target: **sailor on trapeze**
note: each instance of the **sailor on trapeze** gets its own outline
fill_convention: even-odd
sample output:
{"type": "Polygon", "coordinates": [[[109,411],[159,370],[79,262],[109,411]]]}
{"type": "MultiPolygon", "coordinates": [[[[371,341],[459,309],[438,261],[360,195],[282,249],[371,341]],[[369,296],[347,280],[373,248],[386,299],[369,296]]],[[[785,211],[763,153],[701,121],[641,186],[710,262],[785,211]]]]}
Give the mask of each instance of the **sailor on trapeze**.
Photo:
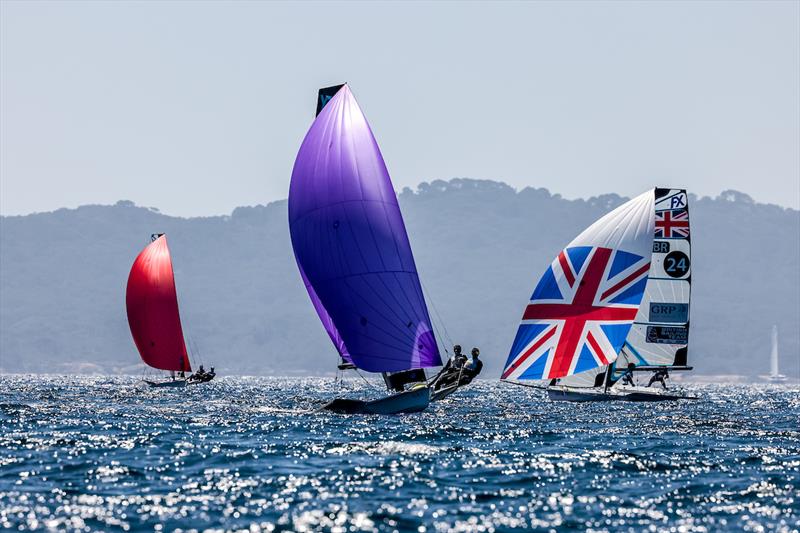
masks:
{"type": "Polygon", "coordinates": [[[207,382],[213,380],[215,376],[215,371],[214,367],[211,367],[209,372],[205,372],[203,365],[201,365],[194,375],[189,376],[189,380],[199,383],[207,382]]]}
{"type": "Polygon", "coordinates": [[[462,347],[459,345],[454,345],[453,350],[454,354],[452,358],[448,360],[448,362],[445,367],[446,369],[449,364],[452,368],[461,369],[467,360],[466,356],[462,354],[462,347]]]}
{"type": "Polygon", "coordinates": [[[462,349],[460,345],[453,345],[453,356],[449,358],[442,369],[437,375],[433,382],[437,384],[441,387],[457,380],[460,372],[467,360],[466,356],[462,355],[462,349]]]}
{"type": "Polygon", "coordinates": [[[444,367],[431,382],[431,387],[436,391],[449,387],[454,386],[460,387],[468,384],[482,371],[483,363],[479,359],[480,352],[478,348],[473,348],[471,353],[472,359],[469,363],[467,357],[462,354],[462,349],[460,345],[454,345],[453,350],[454,354],[452,358],[448,360],[444,367]]]}
{"type": "Polygon", "coordinates": [[[635,367],[635,363],[629,363],[627,369],[623,375],[621,380],[623,385],[635,386],[633,378],[633,370],[635,367]]]}
{"type": "Polygon", "coordinates": [[[479,359],[480,350],[476,347],[471,350],[472,360],[464,366],[464,371],[467,375],[468,379],[465,384],[471,382],[481,371],[483,367],[483,363],[479,359]]]}
{"type": "Polygon", "coordinates": [[[648,383],[647,387],[653,386],[652,385],[657,382],[660,382],[662,386],[666,391],[667,387],[665,380],[669,378],[668,371],[667,369],[660,369],[654,373],[651,377],[648,383]]]}

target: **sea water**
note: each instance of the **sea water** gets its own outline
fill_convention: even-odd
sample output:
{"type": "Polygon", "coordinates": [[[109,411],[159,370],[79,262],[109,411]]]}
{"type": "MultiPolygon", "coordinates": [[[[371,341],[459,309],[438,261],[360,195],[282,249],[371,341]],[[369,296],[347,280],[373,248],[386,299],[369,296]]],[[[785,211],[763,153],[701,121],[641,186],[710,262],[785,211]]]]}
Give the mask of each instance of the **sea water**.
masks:
{"type": "Polygon", "coordinates": [[[484,380],[419,414],[392,416],[349,416],[313,411],[333,396],[364,397],[381,393],[362,381],[336,384],[332,378],[227,378],[183,389],[150,389],[137,386],[136,378],[0,376],[0,530],[177,530],[486,531],[539,530],[643,531],[798,530],[800,524],[800,394],[796,386],[697,386],[690,389],[700,400],[653,404],[615,403],[576,404],[548,402],[543,392],[484,380]]]}

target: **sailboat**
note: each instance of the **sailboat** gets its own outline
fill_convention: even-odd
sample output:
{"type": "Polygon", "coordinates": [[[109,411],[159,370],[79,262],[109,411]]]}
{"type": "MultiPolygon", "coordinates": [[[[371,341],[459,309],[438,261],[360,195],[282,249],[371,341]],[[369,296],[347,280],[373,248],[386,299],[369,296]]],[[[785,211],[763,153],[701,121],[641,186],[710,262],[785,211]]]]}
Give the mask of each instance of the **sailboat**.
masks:
{"type": "Polygon", "coordinates": [[[290,235],[299,272],[313,305],[341,360],[340,369],[356,369],[382,374],[390,395],[376,400],[335,399],[324,408],[336,412],[388,414],[422,411],[431,401],[424,369],[442,364],[404,223],[388,172],[373,133],[347,84],[320,89],[317,102],[317,115],[300,147],[292,173],[288,203],[290,235]]]}
{"type": "Polygon", "coordinates": [[[787,381],[787,377],[779,372],[778,334],[778,330],[777,325],[773,325],[771,333],[771,342],[770,365],[770,374],[762,377],[771,383],[783,383],[787,381]]]}
{"type": "Polygon", "coordinates": [[[126,310],[131,333],[142,360],[148,367],[171,372],[171,379],[164,381],[143,380],[151,387],[183,387],[188,384],[208,381],[214,376],[210,374],[195,375],[185,379],[185,374],[192,371],[182,329],[171,258],[165,234],[152,234],[150,243],[142,250],[133,263],[128,279],[126,293],[126,310]]]}
{"type": "Polygon", "coordinates": [[[667,390],[664,380],[670,371],[685,371],[693,369],[687,363],[691,275],[688,197],[684,189],[654,188],[623,204],[591,225],[560,252],[539,281],[524,312],[501,379],[516,384],[537,386],[535,381],[548,380],[546,389],[551,400],[578,401],[653,401],[674,400],[689,397],[667,390]],[[639,386],[634,376],[642,371],[653,376],[647,386],[639,386]],[[655,382],[660,382],[664,388],[650,387],[655,382]]]}

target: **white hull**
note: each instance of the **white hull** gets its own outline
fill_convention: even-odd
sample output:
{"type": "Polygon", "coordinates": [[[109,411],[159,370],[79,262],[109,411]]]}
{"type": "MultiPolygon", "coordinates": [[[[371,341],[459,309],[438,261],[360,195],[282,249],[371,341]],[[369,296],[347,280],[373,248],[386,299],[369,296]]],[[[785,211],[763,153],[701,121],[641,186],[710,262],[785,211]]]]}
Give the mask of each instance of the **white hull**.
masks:
{"type": "Polygon", "coordinates": [[[181,378],[173,380],[161,381],[142,380],[148,387],[155,388],[180,388],[192,385],[196,385],[209,382],[212,380],[202,381],[186,378],[181,378]]]}
{"type": "Polygon", "coordinates": [[[680,392],[648,387],[626,386],[613,387],[607,390],[601,388],[555,387],[547,387],[548,397],[554,401],[587,402],[623,401],[640,402],[675,401],[682,399],[697,399],[678,393],[680,392]]]}
{"type": "Polygon", "coordinates": [[[615,401],[619,399],[616,395],[605,392],[601,389],[560,387],[549,387],[547,391],[549,399],[553,401],[586,402],[611,401],[615,401]]]}
{"type": "Polygon", "coordinates": [[[761,379],[773,384],[777,384],[784,383],[788,380],[787,376],[780,374],[776,375],[769,375],[761,376],[761,379]]]}

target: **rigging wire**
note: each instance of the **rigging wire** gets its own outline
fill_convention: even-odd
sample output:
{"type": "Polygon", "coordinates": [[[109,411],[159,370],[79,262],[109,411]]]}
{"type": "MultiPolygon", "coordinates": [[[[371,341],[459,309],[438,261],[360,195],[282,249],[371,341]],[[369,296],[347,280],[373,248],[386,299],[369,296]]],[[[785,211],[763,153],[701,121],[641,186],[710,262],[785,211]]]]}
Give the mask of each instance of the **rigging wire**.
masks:
{"type": "Polygon", "coordinates": [[[374,390],[381,390],[377,388],[366,379],[361,373],[358,368],[354,368],[355,371],[362,379],[368,386],[374,390]]]}
{"type": "Polygon", "coordinates": [[[185,334],[186,338],[187,350],[187,358],[188,356],[190,366],[195,367],[194,363],[196,358],[192,344],[192,338],[187,334],[185,334]]]}
{"type": "MultiPolygon", "coordinates": [[[[453,341],[439,312],[435,304],[434,300],[431,296],[430,292],[420,278],[419,280],[426,298],[430,303],[436,317],[443,331],[447,344],[444,348],[445,353],[449,356],[449,350],[447,349],[447,345],[454,345],[453,341]]],[[[436,325],[436,321],[432,319],[432,324],[438,336],[441,338],[439,329],[436,325]]]]}
{"type": "Polygon", "coordinates": [[[197,343],[194,338],[187,334],[187,337],[189,341],[190,349],[192,353],[193,358],[194,358],[199,362],[200,366],[204,366],[205,363],[203,359],[197,343]]]}
{"type": "Polygon", "coordinates": [[[337,368],[334,380],[334,392],[337,394],[342,390],[344,383],[343,384],[344,376],[344,370],[340,370],[337,364],[337,368]]]}
{"type": "MultiPolygon", "coordinates": [[[[344,385],[344,378],[347,370],[339,369],[337,366],[337,370],[334,379],[334,384],[335,392],[338,393],[343,389],[344,385]]],[[[361,374],[361,373],[357,367],[352,368],[358,375],[371,389],[376,390],[380,390],[367,380],[365,376],[361,374]]]]}

